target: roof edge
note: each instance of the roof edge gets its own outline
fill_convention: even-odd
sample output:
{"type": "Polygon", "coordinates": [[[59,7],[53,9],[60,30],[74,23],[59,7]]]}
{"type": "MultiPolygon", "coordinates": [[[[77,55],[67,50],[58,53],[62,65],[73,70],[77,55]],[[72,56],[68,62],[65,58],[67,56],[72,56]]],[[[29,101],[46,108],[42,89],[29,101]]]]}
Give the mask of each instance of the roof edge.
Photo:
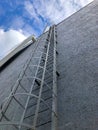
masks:
{"type": "Polygon", "coordinates": [[[22,42],[9,53],[2,59],[0,61],[0,69],[7,61],[8,63],[8,59],[9,60],[18,53],[30,45],[35,42],[35,39],[32,35],[26,39],[22,42]],[[33,38],[32,39],[32,37],[33,37],[33,38]]]}

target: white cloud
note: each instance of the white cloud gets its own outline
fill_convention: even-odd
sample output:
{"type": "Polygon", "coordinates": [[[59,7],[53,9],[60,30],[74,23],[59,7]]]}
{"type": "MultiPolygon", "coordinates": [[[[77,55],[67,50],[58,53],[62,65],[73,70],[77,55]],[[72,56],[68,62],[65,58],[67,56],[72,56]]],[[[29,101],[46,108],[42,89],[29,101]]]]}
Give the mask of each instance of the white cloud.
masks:
{"type": "Polygon", "coordinates": [[[11,27],[14,28],[18,29],[23,27],[25,24],[25,22],[23,18],[19,16],[15,16],[13,20],[11,22],[11,27]]]}
{"type": "MultiPolygon", "coordinates": [[[[37,27],[35,28],[39,28],[40,31],[43,31],[44,26],[45,27],[44,23],[40,17],[38,16],[40,15],[32,2],[28,1],[25,1],[24,5],[25,7],[26,12],[27,10],[27,14],[25,13],[27,17],[28,14],[28,17],[32,20],[32,24],[33,25],[37,27]]],[[[31,27],[33,26],[30,27],[30,25],[28,25],[26,25],[26,28],[29,32],[29,29],[27,29],[27,26],[29,26],[29,27],[31,31],[32,29],[33,33],[37,36],[39,35],[38,30],[34,30],[33,28],[31,29],[31,27]]],[[[38,0],[37,3],[39,2],[38,0]]],[[[41,14],[41,16],[42,16],[42,15],[41,14]]]]}
{"type": "Polygon", "coordinates": [[[38,32],[35,30],[34,30],[32,26],[28,24],[27,23],[24,27],[23,33],[28,37],[28,35],[29,37],[31,33],[32,34],[36,36],[37,37],[38,36],[38,32]]]}
{"type": "Polygon", "coordinates": [[[30,1],[25,1],[24,5],[25,3],[25,8],[29,14],[31,19],[33,19],[31,18],[35,19],[36,21],[39,20],[38,15],[33,5],[30,1]],[[34,17],[32,17],[32,16],[33,16],[34,17]]]}
{"type": "Polygon", "coordinates": [[[22,30],[17,31],[15,30],[10,30],[6,32],[5,33],[3,29],[0,29],[0,59],[2,59],[9,51],[10,53],[10,50],[19,44],[21,43],[19,42],[22,42],[25,38],[26,40],[26,35],[25,37],[22,33],[22,30]]]}
{"type": "Polygon", "coordinates": [[[75,0],[75,2],[80,4],[82,7],[88,4],[94,0],[75,0]]]}
{"type": "Polygon", "coordinates": [[[38,17],[39,15],[46,19],[50,20],[50,21],[52,24],[57,23],[61,21],[75,12],[81,8],[79,7],[82,7],[91,2],[93,0],[43,0],[37,1],[39,0],[35,0],[31,3],[32,2],[27,2],[25,3],[25,7],[28,12],[34,19],[39,20],[38,17]]]}
{"type": "MultiPolygon", "coordinates": [[[[42,30],[45,25],[44,24],[39,16],[43,17],[46,21],[46,18],[52,24],[57,23],[61,21],[75,12],[79,9],[92,1],[94,0],[35,0],[31,2],[28,0],[29,1],[25,1],[24,5],[28,15],[30,19],[34,19],[33,24],[36,23],[35,25],[38,25],[38,29],[39,28],[42,30]]],[[[34,30],[32,26],[32,25],[25,24],[24,19],[23,21],[22,17],[15,17],[15,18],[11,23],[12,27],[14,27],[18,29],[20,28],[20,30],[17,31],[12,29],[6,32],[5,33],[3,29],[0,29],[0,59],[6,55],[11,49],[17,45],[27,37],[31,33],[36,35],[37,37],[38,35],[38,34],[37,30],[34,30]],[[24,31],[24,33],[21,29],[22,27],[24,31]]]]}

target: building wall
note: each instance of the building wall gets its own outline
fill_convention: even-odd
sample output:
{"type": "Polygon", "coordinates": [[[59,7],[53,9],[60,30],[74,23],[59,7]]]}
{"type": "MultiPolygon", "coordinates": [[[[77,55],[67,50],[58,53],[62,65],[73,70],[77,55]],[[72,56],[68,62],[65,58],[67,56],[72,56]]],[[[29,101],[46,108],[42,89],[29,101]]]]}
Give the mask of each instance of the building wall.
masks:
{"type": "MultiPolygon", "coordinates": [[[[81,10],[57,25],[57,39],[58,43],[57,46],[57,50],[59,54],[57,56],[57,69],[60,74],[57,85],[58,87],[58,108],[57,106],[58,112],[58,130],[97,130],[98,128],[98,88],[97,90],[98,82],[98,72],[97,68],[98,64],[98,55],[97,51],[98,45],[98,14],[97,16],[98,8],[98,2],[97,0],[90,4],[86,7],[81,10]]],[[[15,83],[17,79],[19,74],[22,70],[24,65],[29,58],[36,43],[34,44],[33,44],[18,56],[7,66],[0,72],[0,104],[4,98],[9,95],[11,88],[15,83]]],[[[41,38],[39,44],[39,46],[43,43],[47,36],[47,32],[41,36],[41,38]]],[[[45,126],[41,128],[44,129],[49,128],[45,126]]]]}
{"type": "Polygon", "coordinates": [[[59,53],[57,60],[57,67],[60,74],[60,76],[58,79],[58,118],[59,130],[97,130],[98,128],[98,97],[98,87],[97,89],[98,83],[98,31],[98,2],[96,1],[94,2],[73,15],[64,21],[59,24],[58,23],[57,29],[58,35],[57,39],[58,39],[57,49],[59,53]]]}

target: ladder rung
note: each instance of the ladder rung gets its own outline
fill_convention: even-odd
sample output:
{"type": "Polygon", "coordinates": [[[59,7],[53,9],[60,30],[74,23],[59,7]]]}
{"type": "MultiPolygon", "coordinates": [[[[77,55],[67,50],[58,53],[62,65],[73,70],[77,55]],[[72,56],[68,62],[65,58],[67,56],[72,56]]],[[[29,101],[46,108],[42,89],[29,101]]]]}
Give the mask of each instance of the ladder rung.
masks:
{"type": "Polygon", "coordinates": [[[60,76],[59,72],[57,70],[56,72],[57,76],[60,76]]]}
{"type": "Polygon", "coordinates": [[[38,85],[39,87],[40,85],[40,84],[36,78],[35,81],[38,85]]]}
{"type": "Polygon", "coordinates": [[[58,52],[56,51],[57,56],[58,54],[58,52]]]}

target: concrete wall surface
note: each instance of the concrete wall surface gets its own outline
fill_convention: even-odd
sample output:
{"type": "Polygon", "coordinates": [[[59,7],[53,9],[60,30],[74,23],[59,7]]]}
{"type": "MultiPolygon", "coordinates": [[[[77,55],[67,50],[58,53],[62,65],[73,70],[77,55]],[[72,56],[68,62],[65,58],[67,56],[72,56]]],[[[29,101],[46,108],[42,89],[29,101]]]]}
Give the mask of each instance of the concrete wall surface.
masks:
{"type": "MultiPolygon", "coordinates": [[[[57,42],[58,40],[57,47],[58,54],[57,57],[57,69],[60,75],[58,78],[57,86],[58,88],[58,94],[57,98],[58,102],[57,106],[58,114],[58,130],[98,130],[98,68],[98,14],[98,0],[96,0],[90,4],[62,22],[57,25],[57,42]]],[[[37,42],[35,43],[30,46],[19,55],[9,64],[0,72],[0,105],[4,99],[8,96],[13,86],[18,78],[19,74],[23,69],[23,67],[26,63],[30,56],[37,42]]],[[[47,36],[47,33],[44,33],[39,41],[39,47],[44,42],[47,36]]],[[[47,130],[51,128],[46,124],[41,126],[43,128],[38,128],[38,130],[43,130],[43,129],[47,130]]],[[[45,118],[50,118],[44,114],[45,118]]],[[[49,95],[49,93],[45,96],[49,95]]]]}
{"type": "Polygon", "coordinates": [[[57,36],[58,40],[57,49],[59,53],[57,60],[57,67],[60,74],[58,81],[58,118],[59,130],[98,130],[98,12],[98,2],[94,0],[94,2],[90,4],[61,23],[57,26],[58,38],[57,36]]]}

